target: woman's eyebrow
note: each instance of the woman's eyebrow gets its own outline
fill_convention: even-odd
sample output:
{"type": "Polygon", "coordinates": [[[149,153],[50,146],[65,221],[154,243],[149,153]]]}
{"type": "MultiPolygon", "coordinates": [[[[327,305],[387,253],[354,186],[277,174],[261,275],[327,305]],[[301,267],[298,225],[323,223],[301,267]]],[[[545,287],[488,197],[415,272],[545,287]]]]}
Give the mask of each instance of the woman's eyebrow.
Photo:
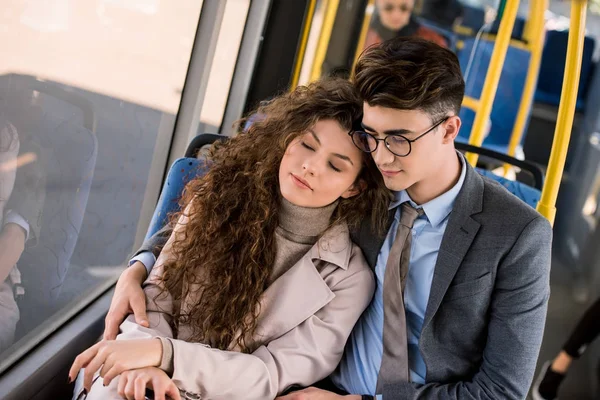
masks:
{"type": "Polygon", "coordinates": [[[351,159],[347,156],[337,153],[333,153],[333,156],[337,157],[348,162],[352,165],[354,166],[354,165],[351,159]]]}
{"type": "MultiPolygon", "coordinates": [[[[332,153],[332,155],[350,163],[350,164],[354,166],[354,164],[351,159],[347,156],[342,154],[336,153],[332,153]]],[[[308,133],[309,131],[320,146],[321,144],[320,140],[317,135],[312,129],[308,129],[308,133]]]]}
{"type": "Polygon", "coordinates": [[[319,145],[321,144],[320,140],[318,136],[316,134],[312,129],[308,129],[308,130],[312,135],[319,145]]]}

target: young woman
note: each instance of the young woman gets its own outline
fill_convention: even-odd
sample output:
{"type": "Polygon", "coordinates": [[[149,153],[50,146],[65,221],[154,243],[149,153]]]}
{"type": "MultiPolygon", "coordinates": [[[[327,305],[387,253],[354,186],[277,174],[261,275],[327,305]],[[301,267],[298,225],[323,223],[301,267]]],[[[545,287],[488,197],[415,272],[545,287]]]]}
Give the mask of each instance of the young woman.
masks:
{"type": "Polygon", "coordinates": [[[372,159],[354,146],[349,134],[361,115],[362,103],[349,82],[342,80],[325,80],[287,93],[260,107],[258,113],[267,117],[252,124],[248,131],[212,148],[210,158],[212,166],[206,175],[191,182],[186,189],[182,204],[187,204],[145,285],[150,329],[136,324],[132,318],[124,322],[117,341],[102,341],[78,356],[70,372],[70,379],[74,379],[80,368],[85,367],[83,383],[89,399],[122,398],[143,399],[146,388],[153,388],[156,399],[179,398],[179,390],[190,398],[215,399],[271,399],[295,385],[307,386],[329,375],[340,361],[346,341],[356,321],[370,301],[374,290],[373,276],[359,248],[350,241],[349,230],[368,215],[372,215],[374,225],[383,228],[390,196],[372,159]]]}

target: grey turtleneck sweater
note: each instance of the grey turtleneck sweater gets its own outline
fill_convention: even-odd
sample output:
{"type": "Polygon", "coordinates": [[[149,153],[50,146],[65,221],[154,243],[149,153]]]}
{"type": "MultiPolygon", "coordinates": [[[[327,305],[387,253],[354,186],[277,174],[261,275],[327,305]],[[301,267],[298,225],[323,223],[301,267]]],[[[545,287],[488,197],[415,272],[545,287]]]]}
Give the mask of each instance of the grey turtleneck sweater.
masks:
{"type": "MultiPolygon", "coordinates": [[[[328,227],[333,213],[339,202],[337,201],[325,207],[311,208],[296,206],[282,197],[279,212],[279,225],[275,230],[276,248],[276,255],[271,276],[271,282],[275,281],[299,261],[313,246],[328,227]]],[[[173,372],[173,347],[171,341],[160,337],[163,349],[161,363],[159,367],[171,376],[173,372]]]]}
{"type": "Polygon", "coordinates": [[[309,251],[329,225],[331,217],[338,203],[337,201],[327,206],[319,208],[309,208],[297,206],[282,198],[279,214],[279,225],[275,232],[276,244],[276,256],[271,278],[271,282],[275,281],[297,262],[309,251]]]}

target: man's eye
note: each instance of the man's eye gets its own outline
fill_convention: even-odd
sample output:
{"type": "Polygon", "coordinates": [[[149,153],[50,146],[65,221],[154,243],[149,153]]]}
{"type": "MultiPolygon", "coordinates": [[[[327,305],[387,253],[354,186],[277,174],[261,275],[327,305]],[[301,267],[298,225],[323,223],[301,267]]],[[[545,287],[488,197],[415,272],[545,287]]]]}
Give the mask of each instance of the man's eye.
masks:
{"type": "Polygon", "coordinates": [[[310,146],[304,142],[301,142],[301,145],[307,149],[313,151],[314,151],[314,148],[310,146]]]}

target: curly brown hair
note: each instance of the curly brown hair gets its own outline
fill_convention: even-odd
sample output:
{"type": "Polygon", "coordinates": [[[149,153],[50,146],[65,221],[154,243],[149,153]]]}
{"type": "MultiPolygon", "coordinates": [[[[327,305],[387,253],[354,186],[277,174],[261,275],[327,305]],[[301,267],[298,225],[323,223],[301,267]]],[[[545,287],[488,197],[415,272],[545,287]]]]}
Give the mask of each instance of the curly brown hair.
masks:
{"type": "Polygon", "coordinates": [[[362,99],[372,106],[379,106],[404,110],[421,110],[428,114],[433,122],[450,111],[458,116],[465,91],[465,84],[457,56],[451,51],[424,39],[412,37],[398,37],[369,48],[362,53],[354,69],[353,79],[362,99]]]}
{"type": "MultiPolygon", "coordinates": [[[[185,215],[189,217],[180,237],[174,239],[171,258],[164,266],[163,282],[176,304],[189,295],[190,287],[198,288],[202,294],[186,313],[176,311],[174,325],[183,324],[192,327],[192,341],[203,342],[220,349],[238,348],[246,352],[252,351],[247,342],[255,332],[260,307],[259,300],[269,283],[276,252],[275,231],[279,221],[280,192],[278,178],[279,166],[289,143],[304,133],[319,120],[328,119],[337,121],[344,129],[350,130],[362,114],[362,104],[352,85],[347,80],[327,79],[296,89],[260,106],[257,113],[265,118],[254,122],[250,128],[225,142],[214,145],[209,154],[211,166],[207,174],[190,182],[186,188],[181,205],[192,203],[185,215]]],[[[381,233],[390,199],[390,194],[370,156],[365,154],[363,167],[357,179],[364,181],[362,193],[350,199],[340,199],[331,221],[331,225],[346,222],[350,226],[357,226],[370,212],[372,225],[381,233]]],[[[173,217],[174,222],[180,214],[173,217]]]]}

